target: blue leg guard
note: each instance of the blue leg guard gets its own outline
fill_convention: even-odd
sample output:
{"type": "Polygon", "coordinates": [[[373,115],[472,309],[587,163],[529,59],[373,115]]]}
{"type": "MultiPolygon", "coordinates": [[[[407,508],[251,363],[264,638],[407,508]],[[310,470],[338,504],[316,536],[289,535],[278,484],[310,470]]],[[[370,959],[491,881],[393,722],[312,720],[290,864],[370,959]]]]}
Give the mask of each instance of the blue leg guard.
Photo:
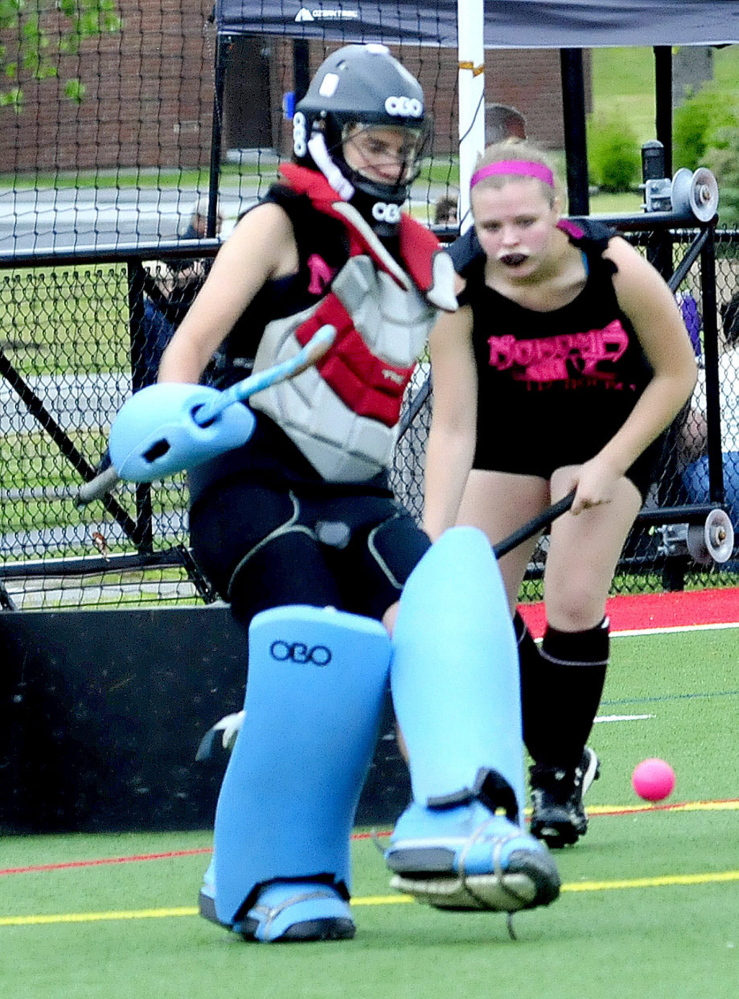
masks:
{"type": "Polygon", "coordinates": [[[546,848],[523,829],[524,771],[517,647],[502,580],[486,536],[475,528],[455,528],[445,533],[429,550],[409,578],[402,595],[393,641],[392,688],[396,714],[409,751],[413,801],[397,823],[385,860],[396,874],[393,885],[419,899],[440,907],[514,911],[552,902],[559,894],[559,876],[546,848]]]}
{"type": "Polygon", "coordinates": [[[213,886],[201,895],[201,912],[250,939],[263,941],[347,938],[355,932],[348,905],[350,881],[350,838],[355,811],[373,753],[387,682],[391,650],[388,632],[375,620],[332,610],[306,606],[289,606],[263,612],[254,618],[249,631],[249,665],[244,724],[237,738],[222,786],[216,811],[213,886]]]}

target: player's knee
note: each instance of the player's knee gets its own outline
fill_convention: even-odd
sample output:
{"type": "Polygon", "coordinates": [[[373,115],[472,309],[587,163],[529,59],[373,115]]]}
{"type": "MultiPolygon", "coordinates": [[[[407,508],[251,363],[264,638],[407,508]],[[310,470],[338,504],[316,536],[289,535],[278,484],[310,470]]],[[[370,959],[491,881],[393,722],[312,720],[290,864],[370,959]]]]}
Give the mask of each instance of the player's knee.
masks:
{"type": "Polygon", "coordinates": [[[586,631],[598,625],[604,616],[606,595],[603,591],[601,576],[592,576],[586,573],[569,573],[566,579],[548,580],[545,595],[548,621],[561,631],[574,632],[586,631]]]}
{"type": "Polygon", "coordinates": [[[575,604],[565,607],[559,607],[548,611],[549,623],[553,625],[557,630],[568,633],[576,633],[585,632],[598,626],[604,615],[604,607],[602,601],[590,601],[587,605],[575,604]]]}
{"type": "Polygon", "coordinates": [[[283,532],[260,545],[241,560],[230,577],[226,594],[238,619],[248,620],[261,611],[292,604],[342,609],[341,596],[335,579],[315,538],[304,529],[297,527],[283,532]]]}

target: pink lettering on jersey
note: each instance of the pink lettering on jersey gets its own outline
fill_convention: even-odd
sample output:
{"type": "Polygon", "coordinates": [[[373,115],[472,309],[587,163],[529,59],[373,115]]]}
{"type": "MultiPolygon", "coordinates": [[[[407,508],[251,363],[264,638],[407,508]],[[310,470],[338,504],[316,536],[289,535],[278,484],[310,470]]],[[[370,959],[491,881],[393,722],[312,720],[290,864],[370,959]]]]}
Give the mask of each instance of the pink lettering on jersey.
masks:
{"type": "Polygon", "coordinates": [[[320,295],[329,284],[335,273],[323,259],[318,255],[314,253],[308,258],[307,263],[310,273],[310,282],[308,288],[308,292],[313,295],[320,295]]]}
{"type": "Polygon", "coordinates": [[[612,365],[619,360],[626,350],[630,337],[617,318],[602,329],[535,339],[517,340],[512,334],[489,338],[489,365],[499,371],[510,370],[512,378],[517,381],[540,382],[560,381],[580,377],[585,377],[607,382],[613,381],[618,377],[614,370],[604,370],[598,366],[604,363],[612,365]]]}

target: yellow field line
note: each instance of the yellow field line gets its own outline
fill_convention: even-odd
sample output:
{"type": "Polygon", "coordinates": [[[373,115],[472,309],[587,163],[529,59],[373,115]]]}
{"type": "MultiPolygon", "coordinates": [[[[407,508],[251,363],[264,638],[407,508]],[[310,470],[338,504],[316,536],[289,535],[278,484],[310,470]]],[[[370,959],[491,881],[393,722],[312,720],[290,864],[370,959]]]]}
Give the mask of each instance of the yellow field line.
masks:
{"type": "Polygon", "coordinates": [[[169,908],[100,912],[36,915],[12,917],[0,917],[0,926],[35,925],[58,923],[78,923],[104,921],[178,917],[183,916],[193,916],[198,914],[198,909],[194,907],[169,908]]]}
{"type": "Polygon", "coordinates": [[[562,892],[602,891],[606,890],[684,885],[691,885],[728,882],[739,880],[739,871],[722,872],[687,875],[668,875],[657,877],[607,881],[598,881],[570,883],[562,885],[562,892]]]}
{"type": "Polygon", "coordinates": [[[624,805],[620,806],[610,805],[599,806],[595,805],[587,805],[587,812],[591,815],[616,815],[620,813],[660,811],[686,812],[691,811],[708,811],[739,810],[739,799],[721,801],[700,801],[671,804],[657,804],[650,806],[646,803],[631,805],[624,805]]]}
{"type": "MultiPolygon", "coordinates": [[[[80,913],[0,917],[0,926],[15,926],[159,918],[167,918],[198,915],[197,907],[168,908],[80,913]]],[[[587,892],[686,885],[695,885],[739,881],[739,871],[685,875],[672,875],[624,880],[592,881],[564,884],[561,892],[587,892]]],[[[352,899],[352,906],[378,906],[410,903],[414,899],[403,895],[365,896],[352,899]]]]}

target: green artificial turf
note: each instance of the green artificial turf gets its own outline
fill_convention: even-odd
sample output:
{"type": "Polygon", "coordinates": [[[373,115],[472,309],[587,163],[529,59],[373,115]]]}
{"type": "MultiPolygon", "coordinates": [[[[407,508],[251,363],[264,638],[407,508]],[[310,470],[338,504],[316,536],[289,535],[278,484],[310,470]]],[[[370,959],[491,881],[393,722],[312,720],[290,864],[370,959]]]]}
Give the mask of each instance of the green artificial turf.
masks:
{"type": "Polygon", "coordinates": [[[576,847],[557,854],[564,891],[552,907],[518,914],[513,921],[518,940],[509,940],[503,915],[441,912],[402,899],[388,888],[388,875],[376,844],[386,843],[386,829],[354,843],[357,938],[351,942],[272,946],[248,944],[192,914],[211,839],[209,831],[189,833],[6,837],[0,841],[0,869],[174,852],[176,857],[0,875],[0,986],[13,999],[167,999],[206,995],[255,999],[456,999],[735,999],[739,977],[739,848],[737,800],[739,793],[735,734],[738,693],[736,662],[739,630],[728,629],[614,639],[612,666],[600,715],[651,715],[648,719],[597,723],[590,741],[603,759],[603,772],[588,796],[592,809],[589,835],[576,847]],[[687,808],[647,807],[632,791],[629,777],[635,763],[647,755],[663,756],[676,768],[678,785],[668,804],[687,808]],[[61,916],[67,921],[3,926],[3,920],[42,915],[61,916]]]}

